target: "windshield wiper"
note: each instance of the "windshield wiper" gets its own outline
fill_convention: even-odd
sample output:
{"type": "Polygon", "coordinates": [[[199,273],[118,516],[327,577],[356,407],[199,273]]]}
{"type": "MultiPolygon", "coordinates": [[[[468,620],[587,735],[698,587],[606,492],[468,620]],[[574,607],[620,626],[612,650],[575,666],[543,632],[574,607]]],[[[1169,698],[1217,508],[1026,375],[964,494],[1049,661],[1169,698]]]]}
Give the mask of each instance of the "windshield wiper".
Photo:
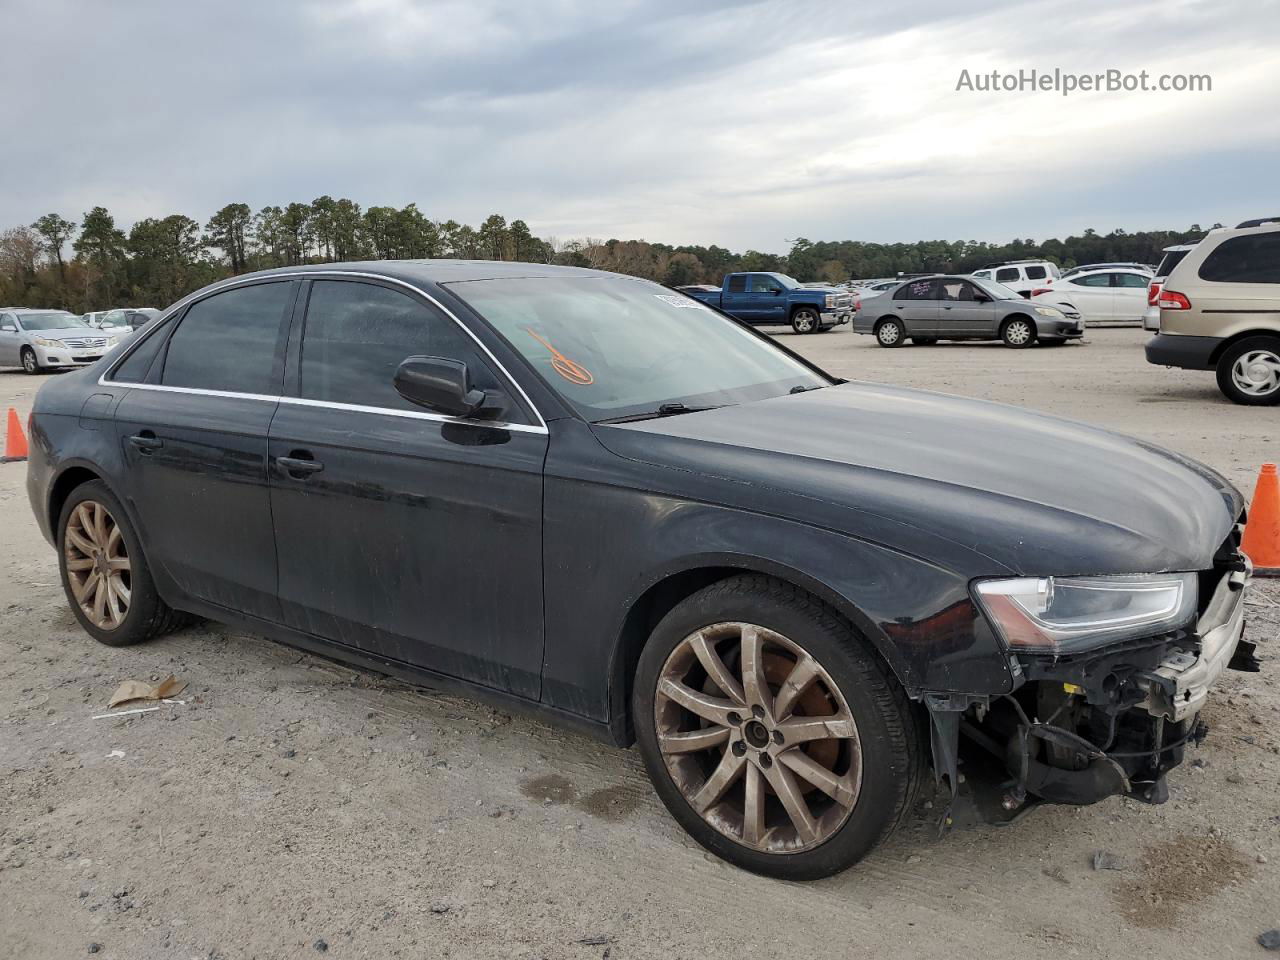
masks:
{"type": "Polygon", "coordinates": [[[689,406],[679,402],[661,404],[656,410],[640,413],[604,419],[594,422],[607,424],[639,421],[718,409],[718,406],[689,406]]]}

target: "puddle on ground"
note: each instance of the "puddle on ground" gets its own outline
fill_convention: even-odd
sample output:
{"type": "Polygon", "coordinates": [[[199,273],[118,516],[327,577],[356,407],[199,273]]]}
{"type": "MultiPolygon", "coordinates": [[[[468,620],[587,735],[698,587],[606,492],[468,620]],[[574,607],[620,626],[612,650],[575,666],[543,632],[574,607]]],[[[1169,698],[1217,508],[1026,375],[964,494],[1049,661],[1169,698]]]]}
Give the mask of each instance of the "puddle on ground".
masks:
{"type": "Polygon", "coordinates": [[[621,822],[638,808],[640,801],[635,792],[620,785],[600,789],[580,797],[575,786],[565,777],[555,774],[548,774],[524,780],[519,787],[522,794],[535,801],[560,805],[572,804],[590,816],[612,822],[621,822]]]}

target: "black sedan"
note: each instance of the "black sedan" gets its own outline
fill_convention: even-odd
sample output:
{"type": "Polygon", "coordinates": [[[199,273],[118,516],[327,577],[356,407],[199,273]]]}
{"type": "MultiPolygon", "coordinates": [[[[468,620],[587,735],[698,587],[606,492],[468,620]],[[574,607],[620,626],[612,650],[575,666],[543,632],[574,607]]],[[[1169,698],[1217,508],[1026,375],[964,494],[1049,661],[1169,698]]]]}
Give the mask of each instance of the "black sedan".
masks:
{"type": "Polygon", "coordinates": [[[752,871],[801,880],[831,874],[864,856],[909,812],[929,767],[956,801],[962,753],[995,770],[998,817],[1042,801],[1084,803],[1121,793],[1158,803],[1187,743],[1203,734],[1197,713],[1223,668],[1251,664],[1241,633],[1247,562],[1237,549],[1242,497],[1217,474],[1179,456],[1083,425],[998,405],[837,379],[718,312],[653,283],[598,272],[524,264],[433,261],[334,265],[268,271],[212,285],[176,304],[103,362],[44,384],[34,406],[28,488],[38,522],[57,549],[69,604],[88,634],[108,645],[132,644],[177,627],[190,615],[210,617],[391,674],[526,706],[625,746],[637,741],[656,789],[677,820],[711,851],[752,871]]]}

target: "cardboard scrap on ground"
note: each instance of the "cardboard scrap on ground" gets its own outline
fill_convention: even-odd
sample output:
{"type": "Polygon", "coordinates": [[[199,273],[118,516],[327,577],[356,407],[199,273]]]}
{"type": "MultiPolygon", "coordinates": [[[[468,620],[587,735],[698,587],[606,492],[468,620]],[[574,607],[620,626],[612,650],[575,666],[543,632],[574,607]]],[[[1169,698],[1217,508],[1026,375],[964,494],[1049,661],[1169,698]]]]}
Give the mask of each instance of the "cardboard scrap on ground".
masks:
{"type": "Polygon", "coordinates": [[[187,685],[187,681],[180,681],[171,674],[157,684],[153,684],[136,680],[127,680],[122,682],[110,699],[108,707],[113,708],[121,704],[139,700],[162,700],[173,697],[182,692],[187,685]]]}

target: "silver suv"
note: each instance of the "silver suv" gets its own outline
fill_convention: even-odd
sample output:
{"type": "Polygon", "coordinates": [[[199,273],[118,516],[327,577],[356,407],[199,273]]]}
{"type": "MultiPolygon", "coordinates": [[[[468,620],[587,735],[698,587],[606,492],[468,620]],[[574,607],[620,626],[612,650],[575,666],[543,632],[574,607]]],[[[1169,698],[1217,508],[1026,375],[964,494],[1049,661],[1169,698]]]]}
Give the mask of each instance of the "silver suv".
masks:
{"type": "Polygon", "coordinates": [[[1219,389],[1233,402],[1250,405],[1280,404],[1280,217],[1248,222],[1233,229],[1215,229],[1188,252],[1168,276],[1159,295],[1160,331],[1145,347],[1149,363],[1216,372],[1219,389]]]}
{"type": "Polygon", "coordinates": [[[1079,313],[1071,309],[1030,302],[1000,284],[973,276],[936,276],[907,280],[880,296],[862,300],[854,321],[854,333],[874,335],[882,347],[897,347],[909,338],[916,344],[927,345],[943,340],[1003,340],[1006,346],[1017,348],[1027,347],[1037,342],[1060,343],[1083,336],[1083,325],[1079,313]]]}

